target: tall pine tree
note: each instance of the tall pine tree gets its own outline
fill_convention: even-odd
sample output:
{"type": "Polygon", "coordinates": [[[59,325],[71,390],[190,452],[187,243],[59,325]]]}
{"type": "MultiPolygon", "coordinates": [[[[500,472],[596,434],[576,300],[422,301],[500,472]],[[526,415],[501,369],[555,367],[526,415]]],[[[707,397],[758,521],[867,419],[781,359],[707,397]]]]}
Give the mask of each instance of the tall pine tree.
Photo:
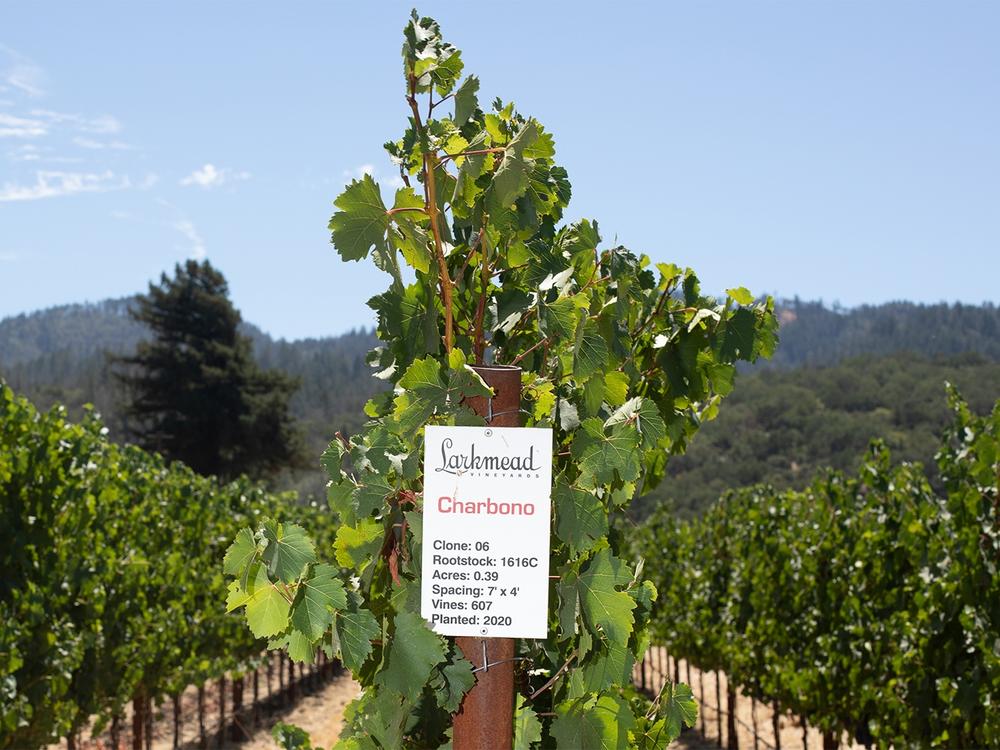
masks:
{"type": "Polygon", "coordinates": [[[278,371],[262,371],[253,360],[251,340],[239,332],[241,316],[229,300],[227,281],[209,262],[190,261],[176,266],[173,279],[163,274],[158,284],[150,284],[148,294],[139,296],[130,316],[151,328],[153,339],[139,343],[135,355],[116,360],[124,367],[117,374],[127,387],[129,429],[143,447],[160,452],[169,459],[182,461],[200,473],[229,479],[244,473],[258,478],[300,461],[300,438],[288,409],[289,398],[298,386],[297,381],[278,371]]]}

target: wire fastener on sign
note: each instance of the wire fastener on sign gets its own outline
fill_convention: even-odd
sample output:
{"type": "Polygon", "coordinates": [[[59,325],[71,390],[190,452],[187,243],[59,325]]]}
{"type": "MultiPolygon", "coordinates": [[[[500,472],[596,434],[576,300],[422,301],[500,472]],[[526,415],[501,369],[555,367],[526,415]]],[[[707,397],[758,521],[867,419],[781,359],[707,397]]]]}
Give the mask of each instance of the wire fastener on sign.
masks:
{"type": "Polygon", "coordinates": [[[483,661],[483,665],[472,670],[473,673],[481,672],[487,672],[490,667],[510,662],[523,661],[528,661],[533,663],[533,659],[529,657],[517,657],[490,662],[487,653],[487,639],[480,639],[482,647],[483,661]]]}

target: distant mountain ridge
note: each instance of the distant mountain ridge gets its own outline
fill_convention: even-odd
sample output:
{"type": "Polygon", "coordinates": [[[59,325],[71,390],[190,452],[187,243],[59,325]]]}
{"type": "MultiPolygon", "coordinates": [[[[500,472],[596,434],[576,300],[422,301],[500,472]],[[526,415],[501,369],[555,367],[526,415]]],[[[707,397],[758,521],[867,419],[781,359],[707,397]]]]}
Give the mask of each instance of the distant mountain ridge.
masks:
{"type": "MultiPolygon", "coordinates": [[[[983,363],[1000,362],[1000,310],[994,305],[922,305],[900,302],[844,310],[795,299],[779,302],[780,342],[773,359],[751,368],[744,396],[760,401],[767,389],[760,389],[767,373],[789,370],[788,377],[811,379],[807,373],[797,375],[789,371],[804,368],[835,366],[865,356],[865,368],[900,370],[900,362],[882,362],[886,357],[909,353],[932,360],[972,353],[983,363]]],[[[126,314],[134,296],[89,304],[67,305],[0,320],[0,376],[42,409],[61,402],[77,417],[84,403],[94,403],[117,439],[125,437],[119,391],[109,372],[106,353],[130,353],[147,332],[126,314]]],[[[289,341],[275,339],[246,322],[242,330],[253,340],[255,358],[264,369],[281,369],[299,378],[302,385],[291,401],[292,411],[302,426],[310,455],[318,455],[337,430],[350,434],[364,422],[363,403],[387,384],[372,377],[364,355],[378,343],[372,331],[361,330],[339,336],[289,341]]],[[[322,472],[288,478],[286,484],[314,494],[323,492],[322,472]]],[[[700,462],[697,445],[690,456],[676,463],[676,470],[685,473],[700,462]]],[[[966,377],[985,377],[991,382],[995,370],[972,365],[966,377]]],[[[952,365],[935,369],[927,365],[930,379],[950,377],[952,365]]],[[[739,385],[730,409],[735,416],[743,399],[739,385]]],[[[700,508],[704,497],[681,499],[680,504],[700,508]]],[[[705,448],[713,441],[711,429],[699,443],[705,448]]],[[[989,381],[982,385],[987,392],[994,386],[989,381]]]]}
{"type": "Polygon", "coordinates": [[[900,353],[914,353],[930,357],[951,356],[973,352],[990,361],[1000,361],[1000,309],[993,302],[976,305],[939,303],[928,305],[905,302],[896,302],[845,309],[838,307],[829,308],[818,302],[807,302],[796,299],[782,301],[777,305],[780,323],[780,341],[774,356],[764,367],[781,368],[837,364],[847,359],[868,355],[882,356],[900,353]]]}
{"type": "MultiPolygon", "coordinates": [[[[959,303],[918,304],[904,301],[847,308],[794,298],[781,300],[776,305],[781,323],[780,342],[775,355],[766,366],[782,368],[809,365],[827,365],[858,356],[909,352],[934,357],[974,352],[991,361],[1000,361],[1000,309],[991,301],[978,306],[959,303]]],[[[135,297],[126,297],[93,303],[64,305],[0,319],[0,371],[60,352],[85,357],[100,350],[121,353],[132,350],[145,334],[143,327],[126,314],[135,297]]],[[[265,366],[281,366],[275,357],[295,351],[318,353],[336,347],[333,342],[358,335],[375,345],[375,336],[364,331],[335,336],[287,341],[271,337],[253,324],[243,322],[243,332],[252,339],[265,366]]]]}

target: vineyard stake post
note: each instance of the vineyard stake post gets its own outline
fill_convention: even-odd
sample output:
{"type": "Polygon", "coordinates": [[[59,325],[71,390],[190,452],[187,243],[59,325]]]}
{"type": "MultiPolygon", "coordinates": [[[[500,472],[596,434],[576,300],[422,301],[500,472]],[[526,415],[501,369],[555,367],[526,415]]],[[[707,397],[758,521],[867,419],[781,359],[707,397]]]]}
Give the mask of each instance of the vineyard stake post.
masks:
{"type": "MultiPolygon", "coordinates": [[[[489,667],[476,672],[476,682],[465,696],[454,721],[453,750],[510,750],[513,745],[514,673],[515,639],[509,638],[486,638],[459,636],[455,641],[466,659],[476,667],[484,667],[484,657],[489,667]]],[[[475,413],[485,418],[491,427],[520,427],[521,367],[495,365],[491,366],[477,366],[473,368],[494,391],[492,398],[482,397],[469,398],[465,402],[475,413]]]]}

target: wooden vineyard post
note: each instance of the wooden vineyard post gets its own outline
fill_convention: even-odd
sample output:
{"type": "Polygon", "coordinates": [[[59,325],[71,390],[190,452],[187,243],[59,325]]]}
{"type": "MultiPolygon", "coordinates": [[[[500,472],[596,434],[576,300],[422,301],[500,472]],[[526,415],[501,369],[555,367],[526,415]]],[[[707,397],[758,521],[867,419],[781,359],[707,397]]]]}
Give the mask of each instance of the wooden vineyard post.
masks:
{"type": "MultiPolygon", "coordinates": [[[[491,666],[476,673],[476,682],[466,695],[454,720],[453,750],[510,750],[513,745],[514,675],[515,640],[511,638],[484,638],[458,636],[456,642],[466,659],[476,667],[484,667],[484,657],[491,666]]],[[[488,425],[496,427],[520,427],[521,381],[521,367],[498,366],[477,366],[473,368],[494,391],[493,398],[476,397],[467,399],[466,403],[473,411],[487,420],[488,425]]]]}

